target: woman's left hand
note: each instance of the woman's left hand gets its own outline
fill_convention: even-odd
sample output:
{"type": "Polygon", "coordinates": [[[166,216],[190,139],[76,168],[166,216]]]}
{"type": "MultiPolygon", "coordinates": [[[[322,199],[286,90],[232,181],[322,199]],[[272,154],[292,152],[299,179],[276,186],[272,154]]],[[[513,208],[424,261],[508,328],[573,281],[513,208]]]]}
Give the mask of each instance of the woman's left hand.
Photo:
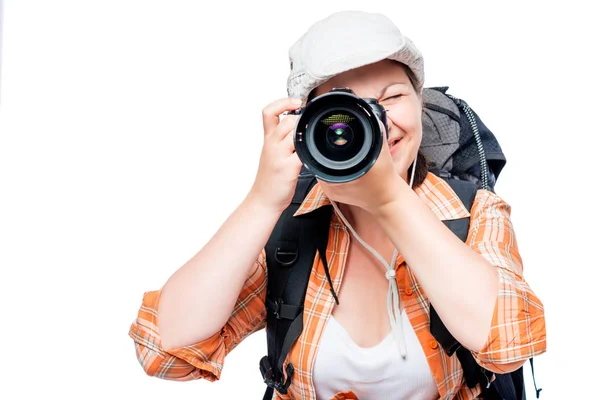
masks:
{"type": "Polygon", "coordinates": [[[330,183],[319,180],[319,184],[329,199],[336,202],[360,207],[371,213],[374,213],[383,206],[397,200],[403,184],[408,185],[397,172],[395,168],[388,144],[384,141],[380,154],[376,162],[366,174],[359,178],[346,183],[330,183]]]}

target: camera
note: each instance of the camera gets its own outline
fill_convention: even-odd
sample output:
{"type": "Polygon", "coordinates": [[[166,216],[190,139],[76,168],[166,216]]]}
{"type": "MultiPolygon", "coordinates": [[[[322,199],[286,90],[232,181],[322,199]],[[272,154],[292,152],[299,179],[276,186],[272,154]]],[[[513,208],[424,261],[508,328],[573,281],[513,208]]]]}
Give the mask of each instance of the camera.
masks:
{"type": "Polygon", "coordinates": [[[383,144],[387,142],[388,131],[386,111],[374,98],[362,98],[356,95],[348,88],[336,88],[315,98],[293,114],[300,115],[293,137],[296,152],[306,168],[318,178],[326,182],[341,183],[352,181],[366,174],[376,161],[380,153],[383,144]]]}

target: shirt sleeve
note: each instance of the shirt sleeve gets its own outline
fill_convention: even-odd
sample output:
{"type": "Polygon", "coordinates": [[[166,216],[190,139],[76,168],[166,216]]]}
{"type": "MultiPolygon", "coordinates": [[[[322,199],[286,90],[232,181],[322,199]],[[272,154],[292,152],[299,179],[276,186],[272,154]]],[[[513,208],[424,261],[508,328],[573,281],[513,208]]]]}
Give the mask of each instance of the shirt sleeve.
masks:
{"type": "Polygon", "coordinates": [[[542,303],[523,278],[523,265],[511,219],[511,208],[505,201],[491,191],[479,190],[473,205],[470,228],[467,242],[471,248],[481,255],[498,270],[500,284],[487,341],[480,351],[472,352],[479,365],[495,373],[506,373],[516,369],[528,359],[546,351],[546,333],[544,308],[542,303]]]}
{"type": "Polygon", "coordinates": [[[162,348],[157,326],[157,309],[161,291],[145,292],[136,320],[130,325],[129,336],[133,339],[138,360],[145,371],[148,375],[164,379],[184,381],[199,379],[214,381],[219,379],[223,367],[225,356],[237,346],[244,338],[257,331],[264,328],[266,319],[265,298],[266,294],[266,268],[265,253],[263,249],[242,289],[229,319],[225,326],[212,336],[198,343],[166,351],[162,348]]]}

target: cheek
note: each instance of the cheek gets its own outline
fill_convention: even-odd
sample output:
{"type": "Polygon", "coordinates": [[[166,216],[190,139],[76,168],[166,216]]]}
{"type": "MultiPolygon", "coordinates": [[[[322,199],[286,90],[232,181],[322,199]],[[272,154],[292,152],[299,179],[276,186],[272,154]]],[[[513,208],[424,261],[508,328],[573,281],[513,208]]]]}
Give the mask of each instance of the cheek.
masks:
{"type": "Polygon", "coordinates": [[[411,140],[417,139],[420,141],[422,134],[422,112],[420,108],[413,105],[402,107],[400,106],[389,109],[387,114],[392,123],[404,133],[409,135],[411,140]]]}
{"type": "Polygon", "coordinates": [[[422,136],[422,111],[420,106],[411,104],[410,106],[402,107],[396,109],[392,109],[387,113],[392,124],[395,125],[395,129],[399,129],[405,136],[402,141],[400,147],[394,157],[394,164],[398,173],[402,174],[406,172],[416,157],[421,144],[422,136]]]}

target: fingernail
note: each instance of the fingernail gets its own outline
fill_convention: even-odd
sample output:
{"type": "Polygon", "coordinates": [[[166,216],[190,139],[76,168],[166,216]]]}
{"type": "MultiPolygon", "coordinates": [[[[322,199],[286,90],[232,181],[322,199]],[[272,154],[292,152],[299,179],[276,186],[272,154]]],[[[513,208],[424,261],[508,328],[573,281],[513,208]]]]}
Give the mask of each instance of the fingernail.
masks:
{"type": "Polygon", "coordinates": [[[302,99],[297,98],[293,98],[292,101],[294,104],[301,105],[302,103],[302,99]]]}

